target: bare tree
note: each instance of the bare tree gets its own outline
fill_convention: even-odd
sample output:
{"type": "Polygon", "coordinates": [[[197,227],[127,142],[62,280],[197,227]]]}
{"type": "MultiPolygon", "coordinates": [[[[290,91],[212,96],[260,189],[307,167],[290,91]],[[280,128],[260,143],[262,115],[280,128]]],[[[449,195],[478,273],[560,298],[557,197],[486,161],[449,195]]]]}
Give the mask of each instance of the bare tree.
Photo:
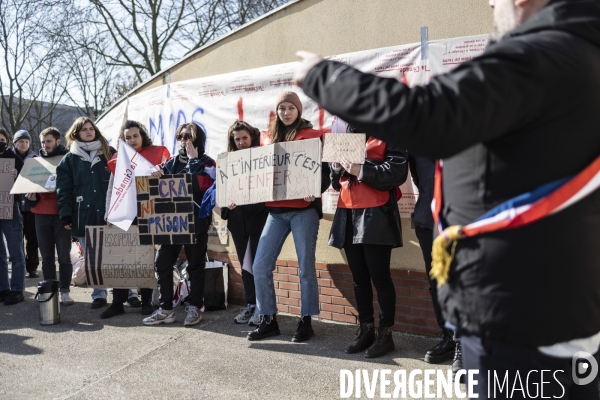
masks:
{"type": "Polygon", "coordinates": [[[67,10],[71,4],[69,0],[0,0],[0,55],[2,59],[0,74],[0,125],[11,132],[15,132],[27,121],[31,130],[32,109],[38,106],[37,122],[32,126],[36,127],[51,114],[64,93],[56,81],[65,77],[64,73],[58,74],[57,67],[54,63],[61,52],[61,42],[56,30],[62,26],[68,14],[67,10]]]}
{"type": "Polygon", "coordinates": [[[174,61],[197,49],[228,31],[269,10],[283,3],[283,0],[130,0],[89,0],[89,7],[82,13],[88,17],[83,23],[88,25],[91,20],[96,30],[94,35],[108,38],[111,44],[107,47],[101,47],[98,43],[90,42],[86,43],[79,38],[75,38],[75,42],[80,46],[90,49],[105,57],[107,65],[129,68],[139,82],[161,71],[168,62],[174,61]]]}

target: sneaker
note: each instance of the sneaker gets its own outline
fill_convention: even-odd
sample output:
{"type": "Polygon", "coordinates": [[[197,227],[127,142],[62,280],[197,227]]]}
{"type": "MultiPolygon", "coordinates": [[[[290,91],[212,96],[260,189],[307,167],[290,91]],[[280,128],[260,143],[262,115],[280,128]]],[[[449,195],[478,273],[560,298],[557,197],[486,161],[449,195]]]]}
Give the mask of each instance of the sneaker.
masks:
{"type": "Polygon", "coordinates": [[[199,312],[198,307],[191,305],[184,308],[187,314],[185,319],[184,322],[184,326],[192,326],[198,324],[202,320],[202,316],[199,312]]]}
{"type": "Polygon", "coordinates": [[[141,307],[142,305],[142,303],[137,296],[133,296],[129,298],[128,297],[127,303],[128,303],[130,307],[137,308],[141,307]]]}
{"type": "Polygon", "coordinates": [[[276,315],[270,315],[262,316],[262,315],[258,318],[260,319],[258,328],[247,334],[247,340],[260,340],[267,337],[280,335],[280,332],[276,318],[276,315]]]}
{"type": "Polygon", "coordinates": [[[255,312],[256,307],[252,305],[247,305],[246,307],[241,309],[239,314],[234,318],[234,322],[238,324],[247,324],[254,314],[255,312]]]}
{"type": "Polygon", "coordinates": [[[250,318],[248,322],[248,325],[251,326],[259,326],[260,322],[260,316],[258,313],[254,312],[254,313],[250,318]]]}
{"type": "Polygon", "coordinates": [[[100,308],[106,305],[107,304],[107,300],[103,298],[97,298],[92,301],[91,306],[92,309],[100,308]]]}
{"type": "Polygon", "coordinates": [[[4,305],[8,306],[17,304],[23,301],[24,301],[24,296],[22,291],[11,291],[11,293],[6,297],[4,301],[4,305]]]}
{"type": "Polygon", "coordinates": [[[65,292],[61,293],[61,303],[66,306],[73,305],[75,302],[73,298],[71,298],[69,293],[68,292],[65,292]]]}
{"type": "Polygon", "coordinates": [[[309,316],[304,316],[300,318],[297,329],[292,339],[293,342],[303,342],[308,340],[314,335],[314,331],[312,327],[311,320],[311,316],[307,315],[309,316]]]}
{"type": "Polygon", "coordinates": [[[144,325],[156,325],[164,323],[167,324],[174,323],[176,319],[175,314],[173,310],[163,310],[160,308],[154,312],[151,316],[144,319],[143,322],[144,325]]]}

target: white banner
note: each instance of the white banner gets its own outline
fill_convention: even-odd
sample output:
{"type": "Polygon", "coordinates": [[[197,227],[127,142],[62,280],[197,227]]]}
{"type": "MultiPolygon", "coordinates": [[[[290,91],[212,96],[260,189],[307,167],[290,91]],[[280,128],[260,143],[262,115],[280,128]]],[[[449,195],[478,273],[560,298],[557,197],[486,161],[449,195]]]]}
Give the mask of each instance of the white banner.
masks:
{"type": "MultiPolygon", "coordinates": [[[[99,123],[100,128],[110,141],[116,141],[118,133],[115,123],[125,117],[142,122],[147,126],[154,144],[166,146],[172,154],[176,154],[175,130],[180,124],[193,121],[202,127],[207,134],[206,152],[214,159],[227,149],[227,130],[234,120],[241,119],[262,130],[266,129],[270,120],[274,116],[276,99],[281,91],[292,90],[298,93],[303,104],[303,117],[311,121],[315,128],[329,133],[332,117],[306,96],[301,89],[292,85],[292,79],[297,63],[293,62],[254,69],[178,82],[152,89],[130,98],[128,109],[124,110],[122,104],[110,111],[99,123]]],[[[425,84],[435,75],[447,72],[455,66],[480,54],[488,42],[488,35],[473,36],[432,41],[428,45],[428,59],[422,61],[420,43],[389,47],[344,54],[330,57],[335,60],[346,63],[365,72],[398,79],[411,85],[425,84]]],[[[410,179],[401,187],[404,196],[399,203],[402,217],[409,217],[418,194],[410,179]]]]}
{"type": "Polygon", "coordinates": [[[137,214],[137,198],[134,184],[136,176],[149,176],[153,172],[157,171],[157,168],[124,141],[120,140],[114,177],[113,184],[111,191],[110,206],[107,216],[107,221],[127,232],[137,214]]]}

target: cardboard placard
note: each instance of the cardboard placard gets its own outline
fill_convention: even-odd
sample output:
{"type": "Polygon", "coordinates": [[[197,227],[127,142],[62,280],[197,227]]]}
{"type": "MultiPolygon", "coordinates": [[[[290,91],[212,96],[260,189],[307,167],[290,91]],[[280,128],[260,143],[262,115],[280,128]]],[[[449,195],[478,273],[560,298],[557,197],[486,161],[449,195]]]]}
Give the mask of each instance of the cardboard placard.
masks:
{"type": "Polygon", "coordinates": [[[194,209],[191,174],[177,174],[175,175],[164,175],[159,178],[147,177],[136,177],[137,204],[138,208],[137,213],[141,244],[146,245],[157,244],[188,244],[195,243],[194,209]]]}
{"type": "Polygon", "coordinates": [[[324,135],[323,153],[322,162],[339,162],[345,159],[352,163],[360,164],[364,164],[366,145],[366,134],[362,133],[330,133],[324,135]]]}
{"type": "Polygon", "coordinates": [[[213,214],[213,221],[209,229],[208,234],[208,244],[222,245],[226,246],[228,242],[228,237],[229,233],[227,227],[227,221],[217,218],[213,214]]]}
{"type": "Polygon", "coordinates": [[[12,175],[12,172],[15,168],[15,159],[0,159],[0,219],[5,219],[9,220],[13,218],[13,214],[14,200],[13,196],[10,192],[13,186],[15,181],[12,175]]]}
{"type": "Polygon", "coordinates": [[[99,226],[86,226],[85,264],[87,284],[92,287],[127,288],[157,288],[154,266],[154,247],[140,245],[138,226],[131,226],[126,232],[117,227],[99,226]]]}
{"type": "Polygon", "coordinates": [[[18,176],[10,193],[13,194],[36,193],[46,193],[55,192],[56,188],[55,182],[56,174],[56,168],[64,156],[57,156],[48,158],[36,157],[27,159],[24,164],[23,168],[18,176]],[[54,178],[54,185],[52,185],[52,178],[54,178]]]}
{"type": "Polygon", "coordinates": [[[252,204],[270,201],[301,199],[310,194],[316,197],[321,197],[321,139],[308,139],[306,140],[286,142],[220,154],[217,160],[217,206],[224,207],[232,203],[237,205],[252,204]]]}

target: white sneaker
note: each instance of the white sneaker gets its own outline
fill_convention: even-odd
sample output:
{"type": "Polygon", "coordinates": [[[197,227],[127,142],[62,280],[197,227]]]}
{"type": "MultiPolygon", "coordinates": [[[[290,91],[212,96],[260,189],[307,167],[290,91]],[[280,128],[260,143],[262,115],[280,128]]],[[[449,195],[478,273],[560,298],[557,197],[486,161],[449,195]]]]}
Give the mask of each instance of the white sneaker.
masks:
{"type": "Polygon", "coordinates": [[[197,307],[192,305],[193,306],[187,306],[185,309],[187,315],[184,321],[184,326],[190,326],[198,324],[202,319],[202,316],[201,316],[197,307]]]}
{"type": "Polygon", "coordinates": [[[248,325],[253,326],[259,326],[260,324],[260,316],[258,313],[254,312],[254,313],[250,318],[248,322],[248,325]]]}
{"type": "Polygon", "coordinates": [[[239,314],[234,318],[234,322],[238,324],[245,324],[249,323],[249,321],[253,316],[255,312],[255,306],[248,304],[246,307],[241,309],[239,314]]]}
{"type": "Polygon", "coordinates": [[[66,306],[73,305],[75,302],[73,298],[71,298],[69,293],[68,292],[65,292],[61,293],[61,303],[66,306]]]}
{"type": "Polygon", "coordinates": [[[175,314],[173,310],[163,310],[160,308],[155,311],[152,315],[146,318],[142,321],[144,325],[156,325],[164,323],[167,324],[174,323],[176,319],[175,314]]]}

